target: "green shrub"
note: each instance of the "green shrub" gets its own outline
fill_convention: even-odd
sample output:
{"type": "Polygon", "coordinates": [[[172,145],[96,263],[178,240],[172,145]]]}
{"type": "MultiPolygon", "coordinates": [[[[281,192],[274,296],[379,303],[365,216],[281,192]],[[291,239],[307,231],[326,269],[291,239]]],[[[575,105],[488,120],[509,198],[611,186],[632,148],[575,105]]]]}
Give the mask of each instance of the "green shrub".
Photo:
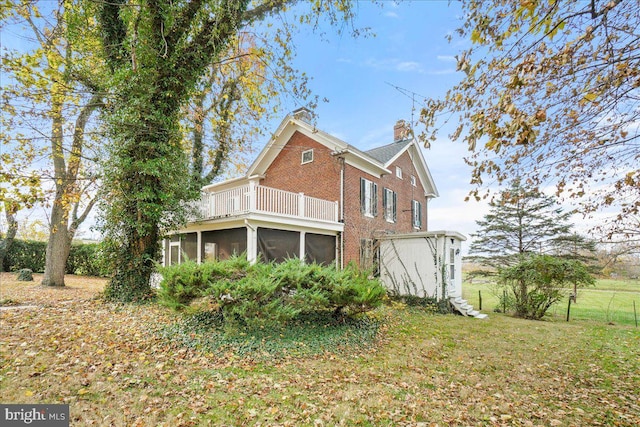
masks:
{"type": "Polygon", "coordinates": [[[29,269],[36,273],[43,273],[45,266],[46,248],[47,244],[46,242],[36,241],[14,240],[14,241],[4,260],[4,271],[17,271],[21,269],[29,269]]]}
{"type": "Polygon", "coordinates": [[[552,305],[561,300],[569,291],[568,287],[577,286],[581,287],[595,285],[595,280],[588,272],[586,268],[581,262],[544,255],[535,255],[522,260],[516,265],[500,270],[498,284],[507,290],[507,300],[500,301],[514,310],[517,317],[540,320],[552,305]]]}
{"type": "Polygon", "coordinates": [[[90,243],[88,244],[72,244],[66,266],[66,273],[80,275],[104,277],[108,276],[110,272],[105,264],[101,245],[97,243],[90,243]]]}
{"type": "Polygon", "coordinates": [[[29,269],[25,268],[19,270],[17,275],[16,276],[16,280],[21,281],[32,281],[34,280],[33,275],[33,271],[29,269]]]}
{"type": "MultiPolygon", "coordinates": [[[[16,271],[26,268],[38,273],[43,273],[45,268],[46,252],[47,242],[35,241],[15,240],[5,258],[4,267],[4,271],[16,271]]],[[[109,275],[109,271],[104,263],[100,244],[76,244],[72,244],[64,273],[93,276],[100,276],[104,277],[109,275]]]]}
{"type": "Polygon", "coordinates": [[[257,327],[290,321],[301,314],[322,313],[341,315],[351,315],[368,311],[380,305],[385,294],[385,290],[378,280],[370,279],[367,274],[352,267],[340,271],[333,267],[324,267],[314,264],[305,264],[295,258],[279,264],[249,264],[243,257],[235,257],[227,261],[214,262],[198,265],[190,261],[177,265],[159,269],[164,278],[158,294],[160,303],[176,309],[184,309],[197,298],[207,297],[213,302],[204,307],[214,307],[221,312],[227,324],[239,323],[251,327],[257,327]]]}

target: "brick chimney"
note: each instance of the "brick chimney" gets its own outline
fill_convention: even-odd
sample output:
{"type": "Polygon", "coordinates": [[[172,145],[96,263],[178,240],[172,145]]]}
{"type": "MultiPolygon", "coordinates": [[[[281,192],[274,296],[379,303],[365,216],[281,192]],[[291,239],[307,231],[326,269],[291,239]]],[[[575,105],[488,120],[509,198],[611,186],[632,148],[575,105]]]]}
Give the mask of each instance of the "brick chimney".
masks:
{"type": "Polygon", "coordinates": [[[297,119],[303,121],[307,123],[311,123],[312,115],[311,111],[305,107],[302,107],[295,110],[291,113],[295,119],[297,119]]]}
{"type": "Polygon", "coordinates": [[[408,135],[408,124],[404,121],[406,120],[398,120],[394,126],[394,140],[392,141],[396,142],[403,141],[408,135]]]}

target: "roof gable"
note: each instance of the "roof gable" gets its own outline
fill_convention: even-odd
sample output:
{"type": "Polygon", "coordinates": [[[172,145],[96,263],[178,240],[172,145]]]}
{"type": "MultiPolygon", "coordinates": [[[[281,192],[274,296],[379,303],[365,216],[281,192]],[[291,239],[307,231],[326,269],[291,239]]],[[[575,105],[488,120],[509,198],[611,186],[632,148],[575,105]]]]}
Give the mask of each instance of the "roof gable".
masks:
{"type": "Polygon", "coordinates": [[[280,125],[269,142],[263,149],[248,170],[247,176],[263,175],[296,131],[303,134],[331,150],[335,155],[344,157],[347,163],[373,175],[379,176],[391,172],[384,167],[384,163],[378,160],[337,138],[327,133],[317,129],[311,124],[304,120],[297,119],[293,116],[287,116],[280,125]]]}
{"type": "Polygon", "coordinates": [[[364,152],[329,134],[315,128],[315,126],[297,115],[289,115],[280,124],[270,141],[259,154],[248,170],[246,178],[264,175],[271,164],[284,148],[295,132],[299,132],[331,150],[334,155],[343,157],[346,163],[374,176],[380,176],[392,173],[389,166],[404,153],[408,152],[415,167],[423,188],[427,197],[435,197],[439,195],[421,150],[414,139],[408,139],[372,149],[364,152]]]}

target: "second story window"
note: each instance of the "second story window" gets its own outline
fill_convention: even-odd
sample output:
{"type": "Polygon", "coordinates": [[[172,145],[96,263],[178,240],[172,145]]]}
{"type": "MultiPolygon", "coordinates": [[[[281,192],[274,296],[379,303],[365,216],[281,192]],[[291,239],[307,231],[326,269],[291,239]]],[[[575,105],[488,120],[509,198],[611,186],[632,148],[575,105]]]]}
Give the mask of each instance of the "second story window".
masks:
{"type": "Polygon", "coordinates": [[[411,178],[411,185],[415,187],[417,185],[416,181],[416,177],[412,175],[411,178]]]}
{"type": "Polygon", "coordinates": [[[369,216],[373,217],[377,215],[377,184],[371,181],[361,177],[360,182],[360,191],[361,211],[365,216],[369,216]]]}
{"type": "Polygon", "coordinates": [[[302,152],[302,159],[301,164],[309,163],[313,162],[314,152],[313,154],[313,149],[311,149],[302,152]]]}
{"type": "Polygon", "coordinates": [[[396,174],[397,178],[402,179],[403,177],[402,169],[400,167],[396,166],[396,174]]]}
{"type": "Polygon", "coordinates": [[[416,200],[412,200],[412,219],[413,227],[417,229],[421,229],[422,227],[422,204],[416,200]]]}
{"type": "Polygon", "coordinates": [[[383,203],[385,221],[395,223],[397,218],[397,193],[387,188],[384,188],[383,195],[383,203]]]}

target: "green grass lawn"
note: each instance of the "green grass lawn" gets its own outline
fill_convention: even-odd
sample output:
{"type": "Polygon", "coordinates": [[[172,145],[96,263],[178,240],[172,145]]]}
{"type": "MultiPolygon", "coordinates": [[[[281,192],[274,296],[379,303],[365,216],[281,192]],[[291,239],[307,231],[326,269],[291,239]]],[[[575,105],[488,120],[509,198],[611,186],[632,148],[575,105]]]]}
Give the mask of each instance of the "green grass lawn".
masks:
{"type": "MultiPolygon", "coordinates": [[[[577,303],[571,303],[570,320],[587,320],[604,323],[611,323],[629,325],[635,325],[634,301],[639,324],[640,322],[640,280],[624,280],[598,279],[595,287],[586,288],[578,290],[577,303]]],[[[463,287],[463,297],[469,301],[474,307],[478,308],[482,296],[482,312],[489,313],[499,306],[499,300],[495,294],[494,285],[490,283],[475,283],[471,284],[464,282],[463,287]]],[[[566,320],[568,302],[566,298],[561,302],[551,308],[549,318],[553,320],[566,320]]]]}

